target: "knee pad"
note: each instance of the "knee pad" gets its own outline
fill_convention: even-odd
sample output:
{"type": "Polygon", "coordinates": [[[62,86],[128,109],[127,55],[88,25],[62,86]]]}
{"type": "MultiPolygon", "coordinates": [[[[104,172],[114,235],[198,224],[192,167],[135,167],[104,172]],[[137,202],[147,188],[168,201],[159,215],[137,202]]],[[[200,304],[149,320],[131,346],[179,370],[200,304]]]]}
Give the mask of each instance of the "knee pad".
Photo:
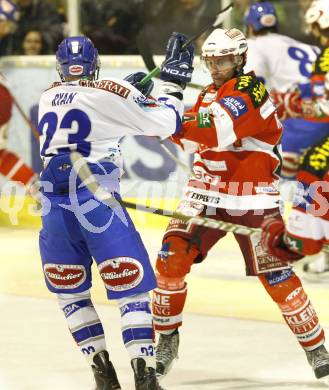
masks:
{"type": "Polygon", "coordinates": [[[259,278],[268,293],[276,303],[280,303],[286,301],[287,297],[299,288],[302,287],[300,279],[296,275],[291,269],[268,273],[260,275],[259,274],[259,278]]]}
{"type": "Polygon", "coordinates": [[[163,245],[158,255],[156,263],[156,271],[162,276],[172,278],[178,278],[185,277],[186,274],[190,272],[191,267],[196,258],[200,255],[200,252],[195,245],[190,246],[188,241],[180,237],[176,236],[169,236],[163,240],[163,245]]]}

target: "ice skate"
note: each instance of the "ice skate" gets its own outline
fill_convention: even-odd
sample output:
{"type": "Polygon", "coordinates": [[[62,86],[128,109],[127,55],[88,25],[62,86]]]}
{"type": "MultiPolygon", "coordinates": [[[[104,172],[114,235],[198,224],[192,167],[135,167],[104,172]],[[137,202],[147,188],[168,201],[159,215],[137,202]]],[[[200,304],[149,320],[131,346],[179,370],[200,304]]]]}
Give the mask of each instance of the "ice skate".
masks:
{"type": "Polygon", "coordinates": [[[118,381],[116,373],[114,368],[112,364],[109,360],[109,355],[107,351],[102,351],[94,356],[93,360],[94,364],[92,366],[93,371],[96,383],[96,390],[121,390],[121,387],[118,381]]]}
{"type": "Polygon", "coordinates": [[[314,260],[304,264],[303,266],[303,270],[304,272],[303,277],[307,280],[314,282],[328,282],[329,278],[329,253],[325,253],[317,257],[314,260]]]}
{"type": "Polygon", "coordinates": [[[173,333],[168,335],[160,334],[159,341],[156,350],[156,373],[158,377],[162,377],[166,375],[170,370],[173,364],[174,359],[178,357],[179,337],[179,333],[177,328],[173,333]]]}
{"type": "Polygon", "coordinates": [[[131,361],[131,365],[134,371],[135,387],[136,390],[164,390],[159,384],[156,377],[156,373],[154,369],[150,367],[146,367],[146,361],[142,358],[136,358],[131,361]]]}
{"type": "Polygon", "coordinates": [[[321,346],[312,351],[306,351],[307,359],[312,368],[317,379],[319,379],[325,377],[329,375],[329,355],[324,345],[321,346]]]}

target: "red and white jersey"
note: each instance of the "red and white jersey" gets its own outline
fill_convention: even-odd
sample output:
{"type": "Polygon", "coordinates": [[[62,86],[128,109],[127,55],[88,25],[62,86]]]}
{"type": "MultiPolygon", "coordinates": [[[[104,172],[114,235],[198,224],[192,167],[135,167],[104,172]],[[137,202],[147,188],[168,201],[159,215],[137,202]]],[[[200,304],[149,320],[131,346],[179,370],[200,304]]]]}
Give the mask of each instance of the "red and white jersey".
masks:
{"type": "Polygon", "coordinates": [[[0,150],[5,149],[7,142],[7,133],[9,125],[9,122],[11,118],[12,114],[13,100],[9,90],[1,74],[0,75],[0,150]]]}
{"type": "Polygon", "coordinates": [[[320,251],[324,243],[329,243],[329,137],[326,138],[308,150],[303,158],[300,171],[297,176],[298,185],[292,208],[286,227],[287,231],[284,238],[285,242],[290,249],[294,249],[306,255],[314,254],[320,251]]]}
{"type": "Polygon", "coordinates": [[[262,82],[251,73],[231,79],[218,89],[213,84],[206,88],[199,96],[197,101],[190,114],[186,113],[187,117],[193,113],[198,113],[198,118],[183,122],[183,131],[173,138],[175,142],[180,143],[183,148],[190,147],[194,142],[195,148],[195,157],[192,174],[189,181],[184,198],[190,202],[194,202],[219,208],[238,210],[263,209],[277,208],[280,196],[277,187],[278,176],[276,172],[280,164],[280,157],[277,145],[281,137],[282,127],[277,117],[275,108],[262,82]]]}
{"type": "Polygon", "coordinates": [[[8,88],[1,74],[0,75],[0,103],[1,101],[0,108],[0,127],[8,123],[11,117],[12,113],[12,108],[13,104],[12,97],[8,88]]]}
{"type": "Polygon", "coordinates": [[[270,33],[248,39],[248,46],[247,61],[245,71],[254,71],[257,77],[261,77],[265,82],[266,88],[270,91],[273,89],[279,92],[285,92],[298,84],[308,83],[312,70],[312,65],[316,59],[319,48],[305,44],[287,36],[275,33],[270,33]]]}
{"type": "Polygon", "coordinates": [[[172,95],[163,94],[160,100],[147,98],[127,81],[114,78],[94,81],[85,80],[63,83],[58,82],[42,94],[39,106],[38,130],[40,135],[41,156],[46,164],[54,156],[61,153],[67,153],[71,150],[78,150],[83,154],[87,161],[94,162],[110,157],[118,166],[122,166],[122,159],[119,144],[120,139],[127,135],[139,135],[167,137],[179,130],[183,111],[183,102],[172,95]]]}

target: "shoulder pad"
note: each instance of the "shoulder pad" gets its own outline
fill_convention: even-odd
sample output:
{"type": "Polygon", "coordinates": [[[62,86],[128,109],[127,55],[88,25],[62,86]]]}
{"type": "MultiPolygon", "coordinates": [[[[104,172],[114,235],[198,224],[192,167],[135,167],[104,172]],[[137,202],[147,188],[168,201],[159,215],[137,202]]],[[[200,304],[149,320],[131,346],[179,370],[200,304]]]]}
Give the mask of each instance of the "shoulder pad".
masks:
{"type": "Polygon", "coordinates": [[[237,77],[236,82],[234,88],[236,90],[241,91],[249,95],[254,106],[256,108],[260,107],[265,101],[268,97],[268,93],[263,82],[254,75],[247,74],[237,77]]]}
{"type": "Polygon", "coordinates": [[[301,160],[300,169],[301,170],[308,172],[319,178],[323,178],[329,169],[329,135],[313,146],[307,149],[304,154],[301,160]]]}
{"type": "Polygon", "coordinates": [[[318,56],[316,60],[313,64],[312,71],[313,74],[327,74],[325,73],[329,72],[329,47],[325,47],[318,56]]]}

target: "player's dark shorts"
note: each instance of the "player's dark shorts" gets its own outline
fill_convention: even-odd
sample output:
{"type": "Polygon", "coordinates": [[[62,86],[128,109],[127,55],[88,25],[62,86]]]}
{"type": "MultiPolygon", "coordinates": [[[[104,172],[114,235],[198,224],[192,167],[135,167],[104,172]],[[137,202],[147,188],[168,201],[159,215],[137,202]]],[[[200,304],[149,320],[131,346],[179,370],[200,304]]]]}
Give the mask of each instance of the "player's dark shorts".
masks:
{"type": "MultiPolygon", "coordinates": [[[[196,245],[200,253],[198,257],[194,260],[194,263],[202,262],[206,257],[210,249],[228,233],[220,230],[208,228],[202,226],[190,225],[176,219],[172,219],[167,228],[164,238],[176,236],[186,239],[190,245],[196,245]]],[[[266,215],[279,215],[279,208],[260,210],[239,211],[233,210],[218,209],[213,209],[212,215],[204,215],[210,218],[223,221],[255,228],[260,228],[263,220],[266,215]]],[[[261,264],[264,257],[268,256],[262,248],[260,241],[260,234],[255,236],[249,236],[238,234],[233,234],[238,243],[245,261],[246,275],[255,275],[259,273],[256,268],[256,263],[261,264]]],[[[225,257],[224,251],[222,256],[225,257]]]]}

